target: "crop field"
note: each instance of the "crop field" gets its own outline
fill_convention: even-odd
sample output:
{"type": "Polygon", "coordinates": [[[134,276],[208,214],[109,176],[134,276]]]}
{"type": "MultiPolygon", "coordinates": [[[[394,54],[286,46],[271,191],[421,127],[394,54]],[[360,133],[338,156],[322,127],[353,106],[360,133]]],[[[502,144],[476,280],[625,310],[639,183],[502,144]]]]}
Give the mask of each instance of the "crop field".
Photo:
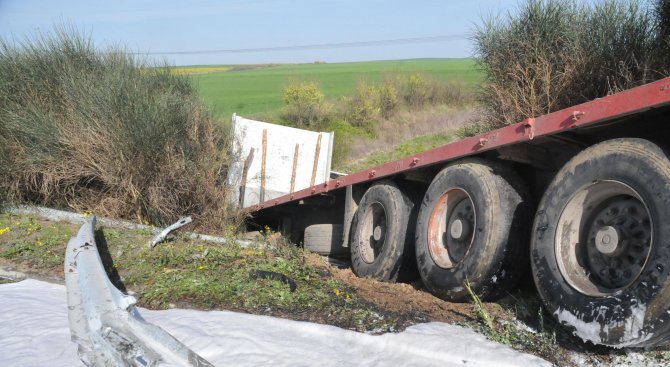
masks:
{"type": "Polygon", "coordinates": [[[435,79],[460,81],[467,85],[476,85],[481,81],[483,76],[472,59],[420,59],[414,60],[338,63],[293,64],[238,67],[222,66],[222,71],[202,71],[216,66],[200,67],[185,67],[176,69],[192,71],[193,78],[205,102],[210,105],[217,116],[227,118],[234,113],[246,116],[256,116],[273,117],[282,107],[282,90],[290,80],[300,80],[315,81],[319,83],[327,99],[333,100],[351,93],[359,80],[363,79],[369,82],[379,81],[385,77],[401,74],[419,73],[435,79]]]}
{"type": "Polygon", "coordinates": [[[175,67],[170,70],[174,73],[181,75],[194,75],[212,73],[229,71],[234,68],[231,66],[227,66],[222,65],[218,66],[187,66],[175,67]]]}

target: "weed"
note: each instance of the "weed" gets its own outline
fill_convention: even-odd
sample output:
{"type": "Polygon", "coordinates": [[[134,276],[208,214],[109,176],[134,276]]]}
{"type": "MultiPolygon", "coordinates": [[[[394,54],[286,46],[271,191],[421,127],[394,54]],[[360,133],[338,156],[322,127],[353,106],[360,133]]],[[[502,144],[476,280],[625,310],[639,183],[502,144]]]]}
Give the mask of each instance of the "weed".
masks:
{"type": "Polygon", "coordinates": [[[494,333],[495,330],[493,323],[493,317],[488,313],[479,297],[475,294],[471,288],[469,281],[466,279],[464,286],[470,295],[474,304],[475,309],[475,313],[485,325],[487,327],[494,333]]]}

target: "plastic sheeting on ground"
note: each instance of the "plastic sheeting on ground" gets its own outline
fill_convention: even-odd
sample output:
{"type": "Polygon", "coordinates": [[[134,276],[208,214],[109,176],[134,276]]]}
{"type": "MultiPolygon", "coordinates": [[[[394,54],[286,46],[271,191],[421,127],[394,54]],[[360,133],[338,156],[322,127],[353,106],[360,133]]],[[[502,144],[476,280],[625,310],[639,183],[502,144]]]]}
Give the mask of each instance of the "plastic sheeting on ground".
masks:
{"type": "MultiPolygon", "coordinates": [[[[163,328],[206,359],[218,366],[257,366],[261,365],[284,366],[525,366],[551,366],[548,362],[490,341],[471,330],[443,323],[429,323],[412,326],[400,333],[391,333],[375,336],[342,329],[336,327],[269,317],[222,311],[202,311],[177,309],[158,311],[139,309],[146,320],[163,328]]],[[[28,279],[20,282],[0,285],[0,308],[2,315],[0,326],[0,366],[64,366],[83,366],[76,354],[77,346],[71,341],[68,327],[65,286],[28,279]]]]}

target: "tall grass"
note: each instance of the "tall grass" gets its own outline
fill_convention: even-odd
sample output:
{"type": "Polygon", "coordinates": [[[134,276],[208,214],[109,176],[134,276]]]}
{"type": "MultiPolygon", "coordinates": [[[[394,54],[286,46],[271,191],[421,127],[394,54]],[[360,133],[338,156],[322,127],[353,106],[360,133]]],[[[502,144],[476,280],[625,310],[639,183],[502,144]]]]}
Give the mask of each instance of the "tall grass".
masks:
{"type": "MultiPolygon", "coordinates": [[[[484,18],[481,25],[476,28],[473,39],[477,58],[486,75],[481,101],[488,110],[486,122],[493,128],[521,121],[525,118],[540,115],[648,82],[667,75],[670,58],[659,46],[662,42],[660,12],[645,2],[630,0],[609,0],[586,2],[571,0],[527,0],[522,2],[516,12],[484,18]]],[[[659,0],[657,9],[667,9],[664,0],[659,0]]]]}
{"type": "Polygon", "coordinates": [[[180,215],[189,214],[205,218],[212,227],[223,223],[227,216],[223,177],[228,166],[227,134],[216,127],[198,99],[197,94],[187,77],[171,73],[168,67],[154,67],[118,49],[98,51],[90,38],[64,27],[18,43],[0,39],[0,168],[0,188],[13,202],[30,203],[83,210],[94,210],[99,214],[163,224],[173,221],[180,215]]]}

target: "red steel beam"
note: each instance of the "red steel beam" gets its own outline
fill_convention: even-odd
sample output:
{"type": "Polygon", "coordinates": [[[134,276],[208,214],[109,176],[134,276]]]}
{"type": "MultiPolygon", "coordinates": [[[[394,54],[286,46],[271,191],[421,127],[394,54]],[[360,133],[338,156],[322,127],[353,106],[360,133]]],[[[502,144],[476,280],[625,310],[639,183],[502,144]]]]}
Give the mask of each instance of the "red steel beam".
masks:
{"type": "Polygon", "coordinates": [[[421,153],[354,173],[289,194],[248,207],[244,210],[251,212],[320,194],[336,189],[405,172],[411,170],[451,160],[544,136],[555,134],[579,127],[588,126],[670,104],[670,77],[608,96],[534,118],[529,118],[521,122],[459,141],[421,153]]]}

